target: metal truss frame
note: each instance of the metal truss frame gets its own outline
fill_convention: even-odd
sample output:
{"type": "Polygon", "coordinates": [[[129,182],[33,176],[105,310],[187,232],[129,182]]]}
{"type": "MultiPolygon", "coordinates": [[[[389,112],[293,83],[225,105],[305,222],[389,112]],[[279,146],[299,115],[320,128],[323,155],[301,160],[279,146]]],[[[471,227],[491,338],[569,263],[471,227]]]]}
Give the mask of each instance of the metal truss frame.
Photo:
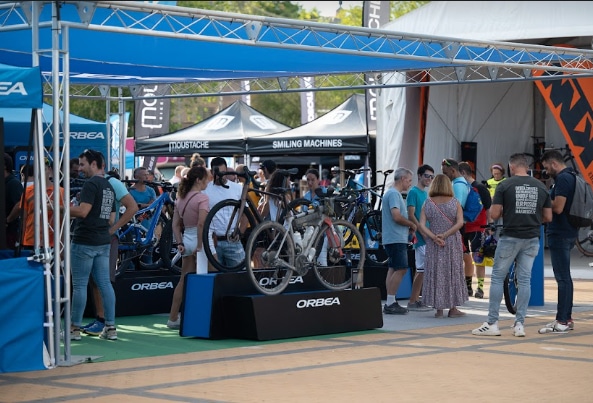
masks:
{"type": "MultiPolygon", "coordinates": [[[[408,60],[434,66],[420,70],[401,70],[397,71],[375,70],[371,62],[368,71],[344,71],[310,75],[316,78],[308,91],[344,90],[453,84],[553,79],[565,73],[578,77],[593,77],[593,51],[589,50],[489,41],[475,41],[388,31],[384,30],[220,12],[137,2],[105,1],[101,2],[65,1],[76,5],[81,21],[57,21],[59,28],[72,27],[99,31],[127,33],[135,35],[153,36],[264,47],[312,51],[340,55],[357,55],[374,58],[408,60]],[[109,10],[108,18],[96,18],[95,8],[105,8],[109,10]],[[391,80],[390,77],[406,72],[404,80],[391,80]],[[535,77],[534,70],[544,73],[535,77]]],[[[267,78],[245,77],[250,83],[248,91],[237,79],[205,81],[196,77],[183,83],[171,82],[171,94],[162,96],[171,98],[255,93],[303,92],[299,82],[300,76],[281,76],[272,74],[267,78]]],[[[32,2],[0,3],[0,31],[11,29],[30,29],[33,23],[31,14],[32,2]]],[[[92,95],[102,83],[72,86],[70,97],[109,98],[109,91],[99,91],[100,95],[92,95]]],[[[44,72],[48,93],[53,93],[51,75],[63,72],[44,72]]],[[[132,87],[132,96],[126,100],[141,99],[132,87]]]]}
{"type": "MultiPolygon", "coordinates": [[[[210,11],[137,2],[103,1],[4,2],[0,3],[0,31],[31,30],[33,45],[32,65],[37,66],[42,55],[51,55],[52,71],[43,73],[45,96],[50,97],[55,105],[52,128],[53,144],[51,151],[43,150],[37,144],[43,144],[42,113],[37,111],[36,156],[41,160],[48,151],[54,155],[54,178],[63,179],[66,197],[69,197],[69,171],[60,172],[59,133],[69,133],[69,99],[74,97],[124,101],[144,99],[134,85],[116,86],[117,88],[130,87],[132,96],[123,98],[121,89],[116,96],[111,96],[110,86],[98,80],[71,86],[69,43],[70,28],[230,44],[269,48],[303,50],[328,54],[367,57],[370,61],[367,72],[349,70],[284,74],[272,72],[266,77],[245,76],[239,79],[206,81],[197,77],[158,82],[171,85],[170,95],[158,97],[193,97],[219,95],[340,90],[436,85],[553,79],[565,78],[568,73],[574,78],[593,77],[593,51],[503,42],[461,40],[450,38],[407,34],[383,30],[210,11]],[[406,68],[397,71],[374,68],[372,61],[385,59],[417,61],[406,68]],[[74,5],[78,11],[79,21],[66,21],[60,18],[60,7],[65,4],[74,5]],[[39,32],[40,28],[52,28],[52,48],[44,49],[39,48],[39,32]],[[45,4],[51,7],[51,21],[41,21],[40,16],[45,4]],[[299,81],[300,77],[315,77],[311,87],[301,88],[299,81]],[[109,9],[108,18],[98,19],[93,11],[97,8],[109,9]],[[249,91],[240,83],[249,79],[249,91]]],[[[55,295],[64,295],[48,307],[48,327],[51,341],[50,348],[51,366],[68,366],[80,362],[70,354],[68,331],[70,326],[70,234],[65,224],[70,222],[69,208],[62,215],[55,211],[54,239],[57,246],[63,241],[63,259],[57,253],[52,261],[45,260],[48,273],[52,275],[55,295]],[[60,330],[64,329],[64,356],[59,358],[60,330]],[[58,279],[64,275],[63,288],[58,279]],[[63,326],[59,313],[63,311],[63,326]]],[[[47,208],[38,207],[44,229],[48,227],[47,208]]],[[[64,136],[63,155],[69,155],[69,136],[64,136]]]]}

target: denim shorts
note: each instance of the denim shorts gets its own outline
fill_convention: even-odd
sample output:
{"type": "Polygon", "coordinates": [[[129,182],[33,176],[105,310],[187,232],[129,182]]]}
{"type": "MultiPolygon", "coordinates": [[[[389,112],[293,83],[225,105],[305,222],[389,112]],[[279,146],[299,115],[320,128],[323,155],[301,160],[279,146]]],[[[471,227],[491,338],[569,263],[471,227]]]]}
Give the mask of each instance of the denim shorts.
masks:
{"type": "Polygon", "coordinates": [[[403,270],[409,268],[408,261],[408,243],[394,243],[384,245],[385,250],[389,260],[388,267],[397,270],[403,270]]]}

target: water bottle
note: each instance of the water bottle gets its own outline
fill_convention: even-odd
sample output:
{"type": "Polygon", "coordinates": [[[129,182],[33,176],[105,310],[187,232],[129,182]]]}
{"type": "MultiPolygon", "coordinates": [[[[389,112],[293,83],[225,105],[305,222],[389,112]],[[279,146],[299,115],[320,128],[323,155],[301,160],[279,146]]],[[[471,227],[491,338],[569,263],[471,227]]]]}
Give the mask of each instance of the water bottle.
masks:
{"type": "Polygon", "coordinates": [[[315,256],[316,250],[315,248],[311,247],[308,252],[307,255],[307,260],[308,262],[312,262],[315,256]]]}
{"type": "Polygon", "coordinates": [[[305,231],[303,239],[303,243],[306,245],[309,243],[310,239],[313,234],[314,230],[314,227],[312,226],[308,226],[305,231]]]}
{"type": "Polygon", "coordinates": [[[297,252],[297,253],[301,253],[299,252],[302,251],[302,237],[300,232],[296,231],[293,234],[293,238],[297,252]]]}

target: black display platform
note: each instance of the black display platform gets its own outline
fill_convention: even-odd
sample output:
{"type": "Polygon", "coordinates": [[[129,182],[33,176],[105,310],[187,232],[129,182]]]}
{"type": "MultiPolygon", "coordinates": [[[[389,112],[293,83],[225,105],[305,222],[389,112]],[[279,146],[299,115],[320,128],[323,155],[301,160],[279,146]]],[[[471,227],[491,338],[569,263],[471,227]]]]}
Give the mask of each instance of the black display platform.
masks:
{"type": "Polygon", "coordinates": [[[116,297],[116,317],[123,316],[133,316],[166,313],[170,311],[174,289],[179,281],[180,276],[165,270],[159,270],[157,271],[138,271],[117,279],[114,285],[114,289],[116,297]]]}
{"type": "MultiPolygon", "coordinates": [[[[127,316],[133,316],[168,313],[170,309],[174,290],[181,277],[166,270],[144,270],[125,273],[122,277],[117,278],[113,286],[116,298],[116,317],[127,316]]],[[[94,301],[90,285],[87,294],[87,303],[84,315],[86,317],[95,317],[95,312],[94,301]]]]}
{"type": "MultiPolygon", "coordinates": [[[[182,313],[180,331],[180,336],[197,337],[216,339],[225,338],[223,302],[223,297],[230,296],[252,295],[258,293],[248,276],[247,271],[232,273],[188,274],[184,285],[184,303],[182,307],[182,313]]],[[[305,276],[294,276],[287,288],[286,292],[308,291],[325,289],[318,281],[313,272],[309,271],[305,276]]]]}
{"type": "Polygon", "coordinates": [[[378,288],[367,288],[354,290],[298,292],[269,296],[260,295],[240,296],[228,296],[223,299],[224,308],[225,332],[228,337],[255,340],[272,340],[375,329],[383,327],[380,292],[378,288]]]}

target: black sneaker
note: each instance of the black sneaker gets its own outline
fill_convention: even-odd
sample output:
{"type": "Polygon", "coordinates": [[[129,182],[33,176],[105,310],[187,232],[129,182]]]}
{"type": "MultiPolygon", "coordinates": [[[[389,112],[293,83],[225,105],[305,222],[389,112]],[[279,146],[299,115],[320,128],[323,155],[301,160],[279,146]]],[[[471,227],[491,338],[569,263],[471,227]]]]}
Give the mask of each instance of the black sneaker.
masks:
{"type": "Polygon", "coordinates": [[[484,298],[484,293],[482,289],[480,288],[478,288],[475,293],[474,296],[475,298],[482,299],[484,298]]]}
{"type": "Polygon", "coordinates": [[[473,295],[473,290],[471,287],[467,289],[468,293],[468,297],[472,297],[473,295]]]}
{"type": "Polygon", "coordinates": [[[408,309],[403,307],[399,305],[397,301],[389,305],[384,305],[383,309],[383,313],[386,314],[396,314],[403,315],[408,313],[408,309]]]}

